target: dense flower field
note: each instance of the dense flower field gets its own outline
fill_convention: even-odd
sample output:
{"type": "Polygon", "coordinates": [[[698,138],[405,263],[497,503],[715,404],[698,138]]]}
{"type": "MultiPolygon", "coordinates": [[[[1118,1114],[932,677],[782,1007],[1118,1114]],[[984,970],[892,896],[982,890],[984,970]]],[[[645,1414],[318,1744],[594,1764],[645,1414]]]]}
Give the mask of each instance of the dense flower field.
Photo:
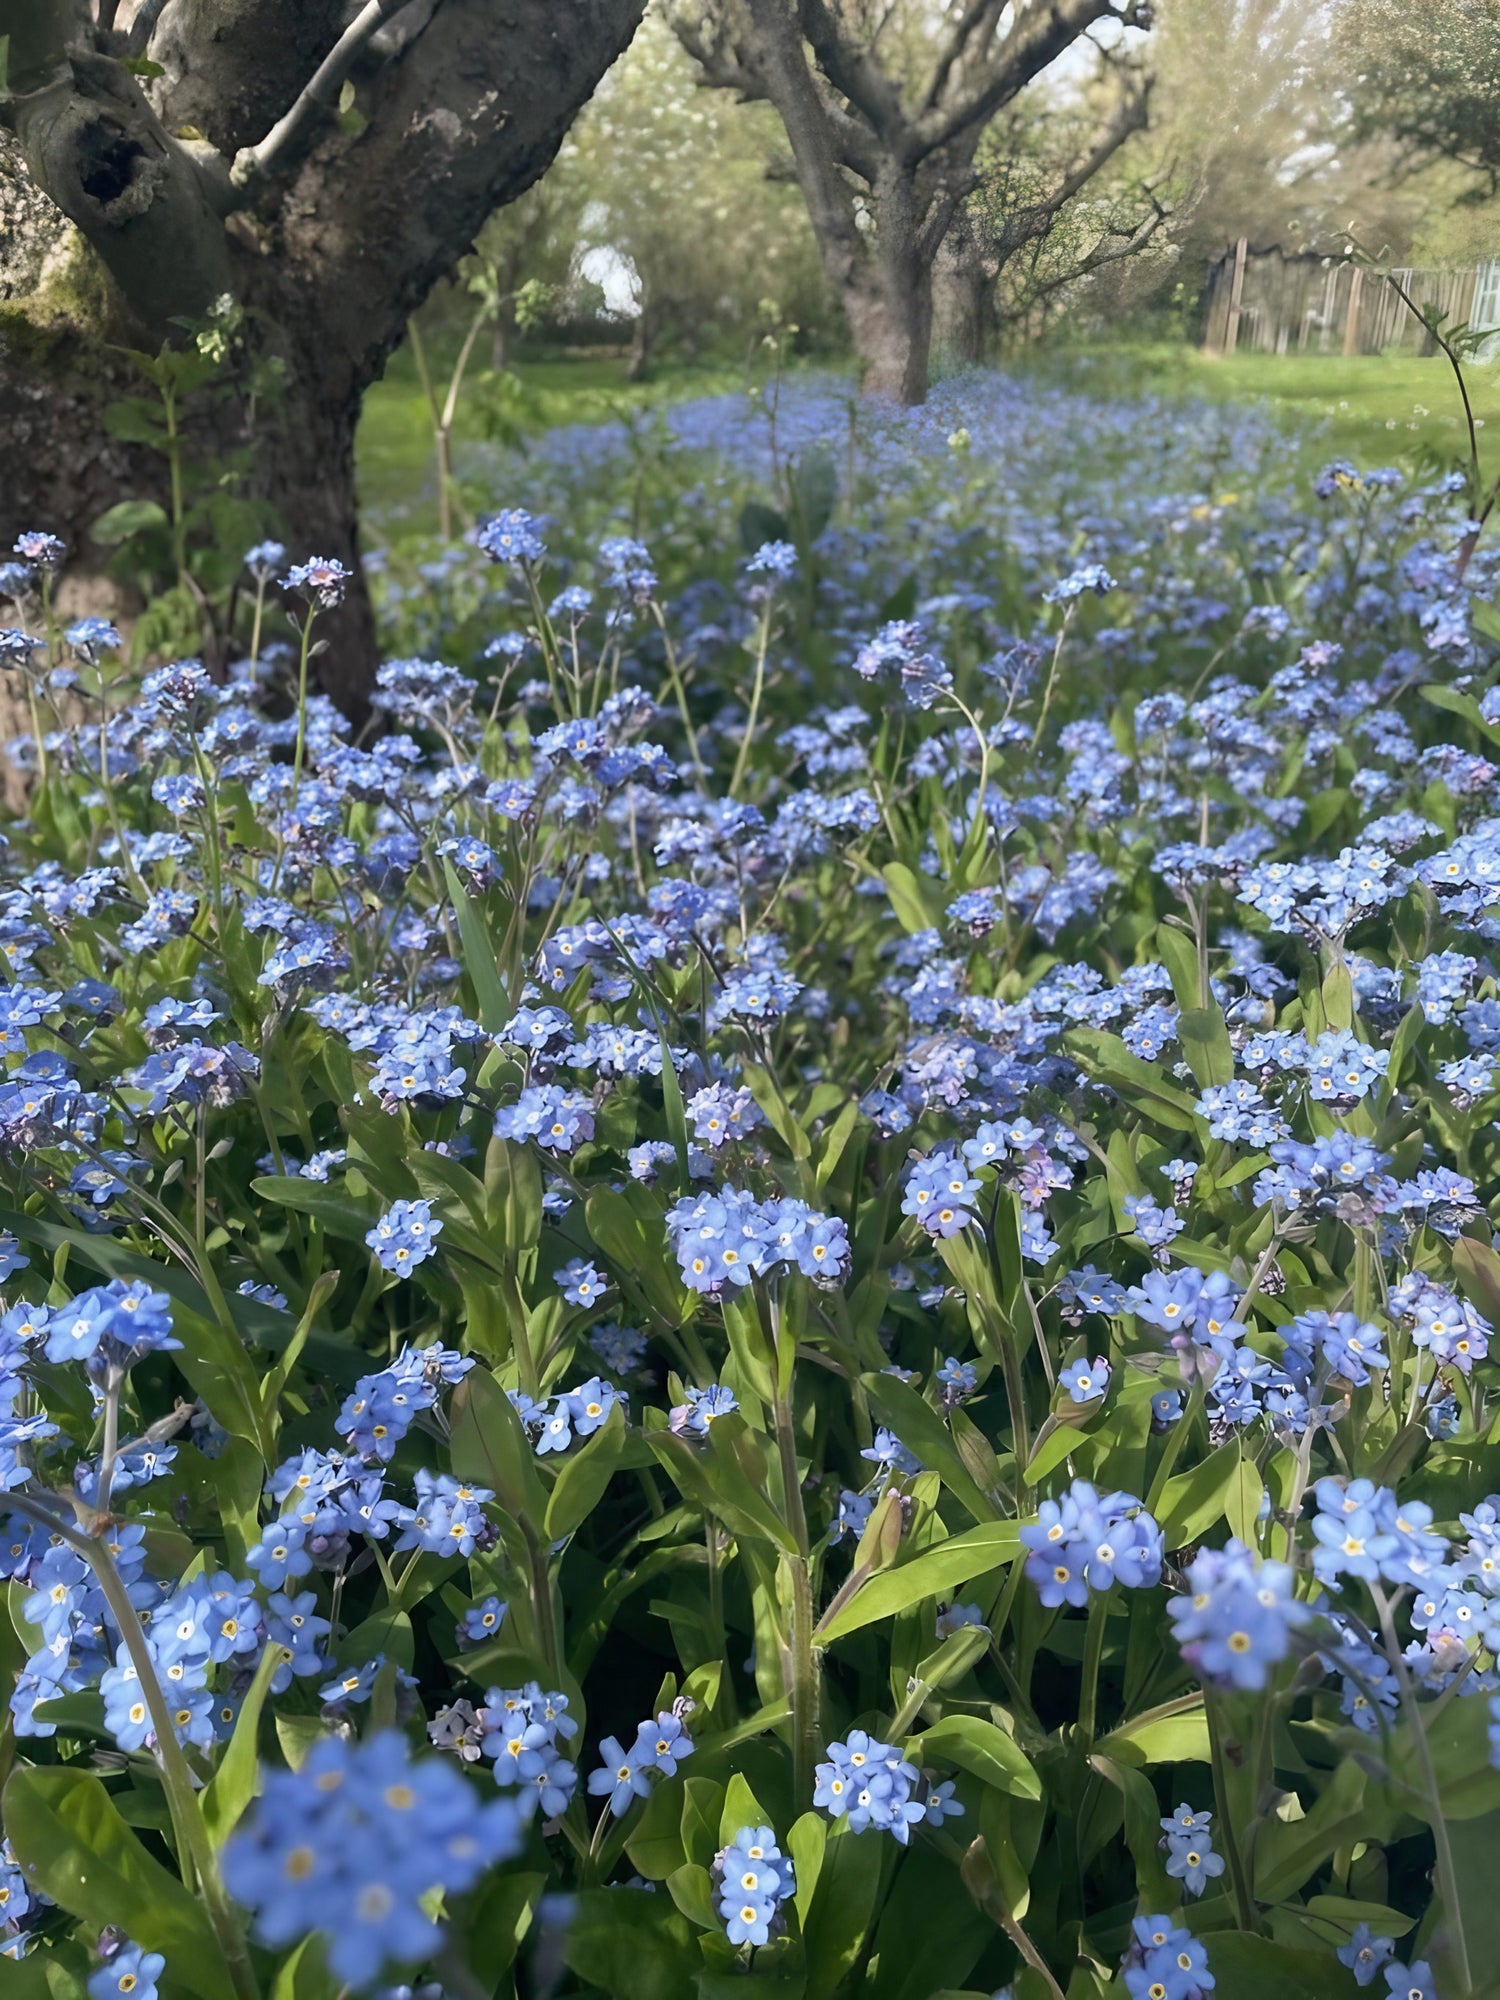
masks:
{"type": "Polygon", "coordinates": [[[1500,719],[1486,550],[1465,565],[1459,484],[1336,465],[1303,482],[1288,439],[1246,413],[1092,401],[994,377],[947,385],[913,418],[878,417],[819,387],[685,408],[651,429],[568,434],[492,467],[496,508],[459,547],[376,557],[392,651],[359,734],[306,686],[339,565],[267,544],[245,557],[256,637],[222,686],[190,659],[133,673],[110,627],[53,615],[67,550],[27,535],[4,570],[0,655],[32,707],[30,818],[10,827],[1,887],[3,1564],[7,1593],[0,2000],[335,2000],[348,1993],[919,2000],[1011,1990],[1021,2000],[1476,1996],[1495,1991],[1500,1850],[1500,1410],[1488,1403],[1500,1310],[1500,980],[1500,719]]]}

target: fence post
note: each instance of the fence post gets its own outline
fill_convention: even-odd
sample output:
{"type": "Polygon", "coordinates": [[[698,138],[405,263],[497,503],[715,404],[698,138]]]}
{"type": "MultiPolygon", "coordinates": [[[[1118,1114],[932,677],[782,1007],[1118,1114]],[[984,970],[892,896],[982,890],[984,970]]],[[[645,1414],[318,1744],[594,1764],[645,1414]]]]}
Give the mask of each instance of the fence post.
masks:
{"type": "Polygon", "coordinates": [[[1237,240],[1230,299],[1223,351],[1225,355],[1233,355],[1237,347],[1245,268],[1248,250],[1248,239],[1243,236],[1237,240]]]}
{"type": "Polygon", "coordinates": [[[1345,357],[1355,356],[1358,351],[1358,325],[1363,273],[1363,267],[1355,265],[1352,271],[1351,283],[1345,321],[1342,352],[1345,357]]]}

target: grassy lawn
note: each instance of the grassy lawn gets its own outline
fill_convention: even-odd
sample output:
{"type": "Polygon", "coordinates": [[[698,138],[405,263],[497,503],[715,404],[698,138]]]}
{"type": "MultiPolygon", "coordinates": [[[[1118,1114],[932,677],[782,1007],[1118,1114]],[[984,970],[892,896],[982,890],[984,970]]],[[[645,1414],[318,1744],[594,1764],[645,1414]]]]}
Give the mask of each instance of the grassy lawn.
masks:
{"type": "MultiPolygon", "coordinates": [[[[1021,362],[1044,379],[1106,396],[1146,394],[1264,402],[1286,421],[1292,434],[1306,433],[1309,460],[1342,455],[1361,465],[1410,464],[1419,452],[1455,462],[1468,451],[1458,394],[1451,371],[1443,358],[1241,354],[1228,360],[1209,358],[1192,348],[1162,344],[1066,349],[1021,362]]],[[[521,361],[497,411],[512,440],[561,425],[604,421],[663,402],[738,388],[744,379],[739,367],[666,359],[641,383],[628,383],[624,357],[589,355],[521,361]]],[[[403,347],[366,400],[357,446],[362,498],[373,515],[410,532],[434,532],[437,524],[431,415],[410,351],[403,347]]],[[[1474,365],[1466,373],[1480,431],[1481,460],[1493,478],[1500,469],[1500,366],[1474,365]]],[[[496,401],[476,364],[459,404],[454,443],[461,471],[464,445],[495,434],[496,401]]],[[[436,355],[439,397],[447,389],[442,355],[436,355]]],[[[493,496],[474,494],[481,506],[493,496]]]]}
{"type": "MultiPolygon", "coordinates": [[[[1449,459],[1467,455],[1467,437],[1456,383],[1446,359],[1407,355],[1369,356],[1239,354],[1226,360],[1208,357],[1195,349],[1163,344],[1061,354],[1042,365],[1046,374],[1105,393],[1139,392],[1265,402],[1295,430],[1322,427],[1314,448],[1318,457],[1344,456],[1363,466],[1407,462],[1424,447],[1449,459]]],[[[1465,371],[1479,429],[1481,461],[1500,471],[1500,365],[1472,365],[1465,371]]]]}
{"type": "MultiPolygon", "coordinates": [[[[600,422],[665,401],[739,387],[743,371],[729,366],[666,359],[644,382],[627,382],[624,357],[590,355],[519,361],[511,372],[515,379],[498,405],[477,355],[461,392],[454,429],[455,452],[461,470],[464,445],[496,435],[492,418],[498,414],[512,439],[575,423],[600,422]]],[[[356,447],[362,503],[377,516],[399,516],[407,530],[436,531],[437,518],[433,423],[430,408],[409,348],[403,347],[393,358],[385,377],[366,395],[356,447]]],[[[438,398],[445,396],[448,379],[442,355],[432,357],[438,398]]]]}

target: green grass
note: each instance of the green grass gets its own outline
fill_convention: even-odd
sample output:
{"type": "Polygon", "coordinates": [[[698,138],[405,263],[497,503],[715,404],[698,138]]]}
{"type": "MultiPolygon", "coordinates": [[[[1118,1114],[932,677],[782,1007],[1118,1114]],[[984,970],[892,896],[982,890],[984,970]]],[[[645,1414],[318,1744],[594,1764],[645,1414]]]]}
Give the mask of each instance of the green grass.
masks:
{"type": "MultiPolygon", "coordinates": [[[[1444,357],[1299,355],[1280,357],[1251,353],[1218,360],[1192,348],[1164,344],[1064,353],[1043,364],[1047,374],[1107,393],[1143,392],[1264,403],[1287,422],[1293,433],[1318,431],[1315,447],[1318,457],[1344,456],[1363,466],[1409,461],[1424,448],[1448,459],[1467,458],[1468,444],[1457,385],[1444,357]]],[[[1490,462],[1491,478],[1500,467],[1500,366],[1473,364],[1465,372],[1479,428],[1481,463],[1490,462]]]]}
{"type": "MultiPolygon", "coordinates": [[[[505,397],[504,415],[523,439],[563,425],[604,421],[684,397],[717,393],[740,386],[744,371],[728,365],[666,360],[643,382],[628,382],[624,357],[588,356],[522,360],[512,370],[519,387],[505,397]]],[[[357,440],[357,467],[362,505],[377,522],[399,522],[403,533],[436,532],[438,520],[432,415],[409,349],[404,347],[393,359],[385,377],[366,395],[357,440]]],[[[461,395],[454,427],[454,457],[462,476],[464,448],[486,437],[486,371],[476,358],[461,395]]],[[[445,395],[451,358],[438,353],[432,360],[439,400],[445,395]]],[[[471,494],[470,505],[493,504],[493,495],[471,494]]]]}
{"type": "MultiPolygon", "coordinates": [[[[1435,453],[1454,463],[1467,458],[1467,440],[1457,388],[1446,360],[1408,355],[1372,357],[1241,354],[1227,360],[1210,358],[1193,348],[1161,343],[1060,350],[1021,362],[1044,378],[1105,395],[1153,394],[1263,403],[1284,420],[1293,437],[1304,436],[1309,460],[1344,456],[1365,467],[1435,453]]],[[[603,421],[685,397],[716,393],[741,386],[744,372],[736,366],[667,359],[643,383],[629,383],[622,357],[584,356],[521,361],[514,371],[520,385],[504,406],[524,438],[560,425],[603,421]]],[[[366,400],[357,444],[361,500],[376,523],[405,535],[436,532],[437,516],[432,417],[409,350],[403,347],[366,400]]],[[[1479,429],[1481,460],[1492,479],[1500,469],[1500,366],[1472,365],[1466,372],[1479,429]]],[[[455,455],[462,474],[464,447],[484,437],[484,370],[476,366],[461,400],[455,430],[455,455]]],[[[500,496],[474,491],[467,496],[471,508],[494,504],[500,496]]],[[[432,357],[444,393],[443,354],[432,357]]]]}

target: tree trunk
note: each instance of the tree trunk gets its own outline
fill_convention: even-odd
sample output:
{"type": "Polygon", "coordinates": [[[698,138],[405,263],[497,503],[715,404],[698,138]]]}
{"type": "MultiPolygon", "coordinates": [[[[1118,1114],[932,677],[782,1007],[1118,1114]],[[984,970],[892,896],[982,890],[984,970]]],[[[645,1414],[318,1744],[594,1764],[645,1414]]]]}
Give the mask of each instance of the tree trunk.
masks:
{"type": "Polygon", "coordinates": [[[981,248],[959,223],[944,240],[934,270],[934,343],[940,353],[957,366],[976,366],[986,359],[993,334],[993,301],[994,275],[986,266],[981,248]]]}
{"type": "MultiPolygon", "coordinates": [[[[0,432],[6,439],[13,474],[0,482],[0,560],[23,530],[35,527],[61,536],[71,550],[63,588],[86,593],[88,608],[127,622],[141,608],[129,584],[112,583],[104,571],[109,554],[91,539],[90,529],[105,511],[127,497],[170,503],[167,462],[147,446],[115,440],[109,430],[110,405],[154,393],[117,348],[158,346],[105,280],[83,307],[77,291],[89,272],[88,252],[56,211],[32,215],[27,224],[35,261],[50,268],[52,279],[25,295],[0,298],[0,432]]],[[[260,402],[249,429],[240,396],[208,392],[183,404],[185,470],[189,479],[212,466],[239,462],[244,470],[224,489],[264,503],[294,561],[318,554],[337,557],[352,574],[347,598],[338,611],[320,613],[318,677],[325,693],[362,720],[371,665],[378,656],[373,611],[360,559],[354,451],[362,383],[347,360],[321,342],[300,289],[275,282],[274,267],[247,272],[245,293],[282,366],[280,398],[260,402]]],[[[12,232],[6,254],[22,248],[23,232],[12,232]]]]}
{"type": "Polygon", "coordinates": [[[924,403],[928,388],[933,319],[932,271],[910,210],[909,191],[903,188],[888,191],[879,211],[878,238],[869,257],[855,268],[842,290],[842,300],[862,372],[862,386],[870,395],[909,406],[924,403]]]}
{"type": "Polygon", "coordinates": [[[645,380],[648,373],[656,337],[655,317],[644,302],[634,321],[629,354],[626,369],[626,380],[633,383],[645,380]]]}
{"type": "Polygon", "coordinates": [[[116,447],[105,429],[109,403],[144,389],[107,350],[112,342],[155,352],[227,294],[241,308],[252,358],[280,364],[280,396],[259,395],[252,430],[237,398],[203,390],[185,413],[189,455],[238,458],[245,489],[277,508],[291,557],[336,556],[352,573],[346,604],[319,619],[319,683],[355,718],[363,717],[377,659],[374,621],[359,559],[353,446],[361,396],[381,374],[414,309],[463,254],[487,217],[546,170],[576,112],[637,26],[645,0],[456,0],[384,8],[385,25],[359,44],[365,66],[344,77],[354,116],[330,116],[327,78],[311,91],[308,66],[324,55],[345,11],[343,0],[181,0],[146,16],[150,101],[136,79],[138,48],[67,0],[0,0],[0,25],[9,30],[9,94],[0,93],[0,258],[0,415],[9,447],[0,494],[0,532],[34,525],[60,534],[87,559],[89,526],[118,499],[162,496],[164,465],[147,447],[116,447]]]}
{"type": "Polygon", "coordinates": [[[813,218],[825,273],[843,308],[861,371],[861,385],[869,395],[912,407],[925,401],[928,389],[933,320],[932,256],[925,244],[933,228],[929,202],[912,174],[897,164],[876,179],[874,230],[860,232],[854,244],[836,216],[825,232],[813,218]]]}

